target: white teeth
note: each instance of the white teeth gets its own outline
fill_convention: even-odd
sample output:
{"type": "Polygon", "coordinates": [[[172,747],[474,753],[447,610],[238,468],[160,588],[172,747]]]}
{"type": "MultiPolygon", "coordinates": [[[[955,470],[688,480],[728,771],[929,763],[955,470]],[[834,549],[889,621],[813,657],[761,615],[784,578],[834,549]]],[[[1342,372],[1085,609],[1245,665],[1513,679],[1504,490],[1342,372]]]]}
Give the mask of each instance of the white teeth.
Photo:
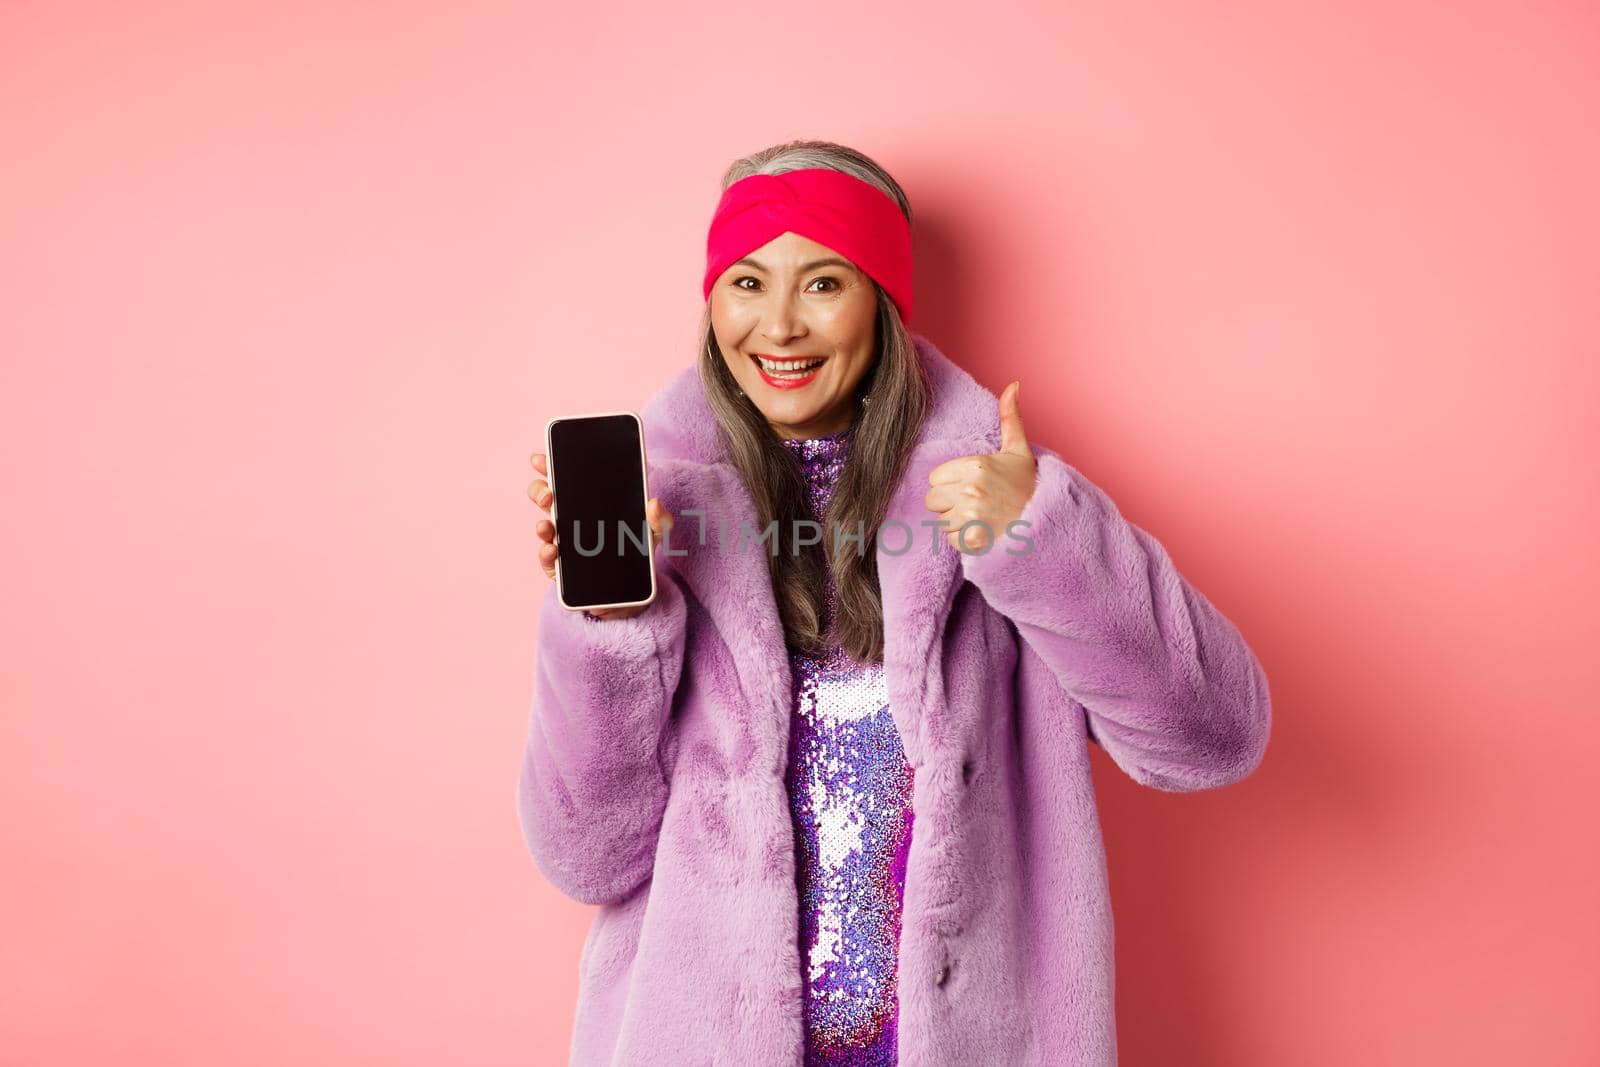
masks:
{"type": "Polygon", "coordinates": [[[779,377],[801,377],[806,372],[825,361],[821,358],[803,362],[788,360],[782,361],[768,360],[757,356],[756,358],[764,370],[779,377]]]}

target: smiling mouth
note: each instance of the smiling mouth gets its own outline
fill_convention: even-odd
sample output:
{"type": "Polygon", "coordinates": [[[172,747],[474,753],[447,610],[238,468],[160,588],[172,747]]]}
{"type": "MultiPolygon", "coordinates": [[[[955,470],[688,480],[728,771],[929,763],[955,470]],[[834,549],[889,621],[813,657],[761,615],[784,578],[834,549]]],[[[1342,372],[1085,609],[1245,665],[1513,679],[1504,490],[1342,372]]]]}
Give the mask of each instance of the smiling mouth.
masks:
{"type": "Polygon", "coordinates": [[[811,357],[776,358],[751,355],[751,360],[755,363],[763,378],[774,384],[800,383],[810,380],[827,360],[827,356],[811,357]]]}

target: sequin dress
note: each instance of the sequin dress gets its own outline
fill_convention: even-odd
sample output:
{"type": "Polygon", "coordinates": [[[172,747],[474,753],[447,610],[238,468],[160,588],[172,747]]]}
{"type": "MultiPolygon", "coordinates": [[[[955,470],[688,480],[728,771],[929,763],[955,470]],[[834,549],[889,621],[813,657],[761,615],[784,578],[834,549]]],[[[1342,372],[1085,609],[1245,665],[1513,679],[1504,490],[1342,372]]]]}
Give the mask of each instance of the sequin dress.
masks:
{"type": "MultiPolygon", "coordinates": [[[[897,959],[906,862],[912,831],[912,771],[892,719],[881,664],[862,664],[834,644],[818,657],[789,649],[794,687],[786,782],[795,836],[804,999],[806,1065],[894,1065],[897,1061],[897,959]]],[[[812,515],[819,521],[853,440],[854,426],[827,436],[783,440],[801,461],[812,515]]],[[[826,591],[825,619],[831,619],[836,605],[831,578],[826,591]]]]}

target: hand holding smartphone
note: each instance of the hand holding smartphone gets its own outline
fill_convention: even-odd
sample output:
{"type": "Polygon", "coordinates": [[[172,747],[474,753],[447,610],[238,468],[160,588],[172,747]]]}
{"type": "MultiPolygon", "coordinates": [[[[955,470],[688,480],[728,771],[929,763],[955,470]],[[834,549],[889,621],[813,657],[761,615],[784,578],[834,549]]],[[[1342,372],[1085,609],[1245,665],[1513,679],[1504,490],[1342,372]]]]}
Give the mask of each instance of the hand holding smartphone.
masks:
{"type": "Polygon", "coordinates": [[[647,469],[641,422],[634,412],[622,411],[552,418],[546,425],[546,451],[532,453],[530,463],[543,477],[530,483],[527,496],[551,514],[537,523],[541,567],[557,582],[559,603],[570,610],[583,610],[597,619],[631,618],[645,610],[656,595],[653,553],[673,519],[657,499],[647,499],[647,469]],[[648,547],[640,535],[648,528],[648,547]]]}

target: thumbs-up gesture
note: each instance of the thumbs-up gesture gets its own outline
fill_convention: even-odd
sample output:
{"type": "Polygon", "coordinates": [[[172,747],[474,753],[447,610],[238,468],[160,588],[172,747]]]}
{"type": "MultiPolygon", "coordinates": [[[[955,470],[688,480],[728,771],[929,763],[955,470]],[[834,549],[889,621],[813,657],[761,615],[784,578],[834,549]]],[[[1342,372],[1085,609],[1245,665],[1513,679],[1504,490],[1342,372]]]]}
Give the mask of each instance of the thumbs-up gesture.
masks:
{"type": "Polygon", "coordinates": [[[1036,464],[1025,436],[1017,399],[1021,382],[1013,381],[999,397],[1000,450],[990,454],[957,457],[940,464],[929,473],[930,489],[925,496],[925,506],[946,523],[946,537],[953,548],[970,553],[986,553],[996,537],[1005,532],[1009,523],[1021,517],[1023,509],[1034,490],[1037,476],[1036,464]],[[965,522],[984,523],[968,528],[963,539],[961,529],[965,522]]]}

